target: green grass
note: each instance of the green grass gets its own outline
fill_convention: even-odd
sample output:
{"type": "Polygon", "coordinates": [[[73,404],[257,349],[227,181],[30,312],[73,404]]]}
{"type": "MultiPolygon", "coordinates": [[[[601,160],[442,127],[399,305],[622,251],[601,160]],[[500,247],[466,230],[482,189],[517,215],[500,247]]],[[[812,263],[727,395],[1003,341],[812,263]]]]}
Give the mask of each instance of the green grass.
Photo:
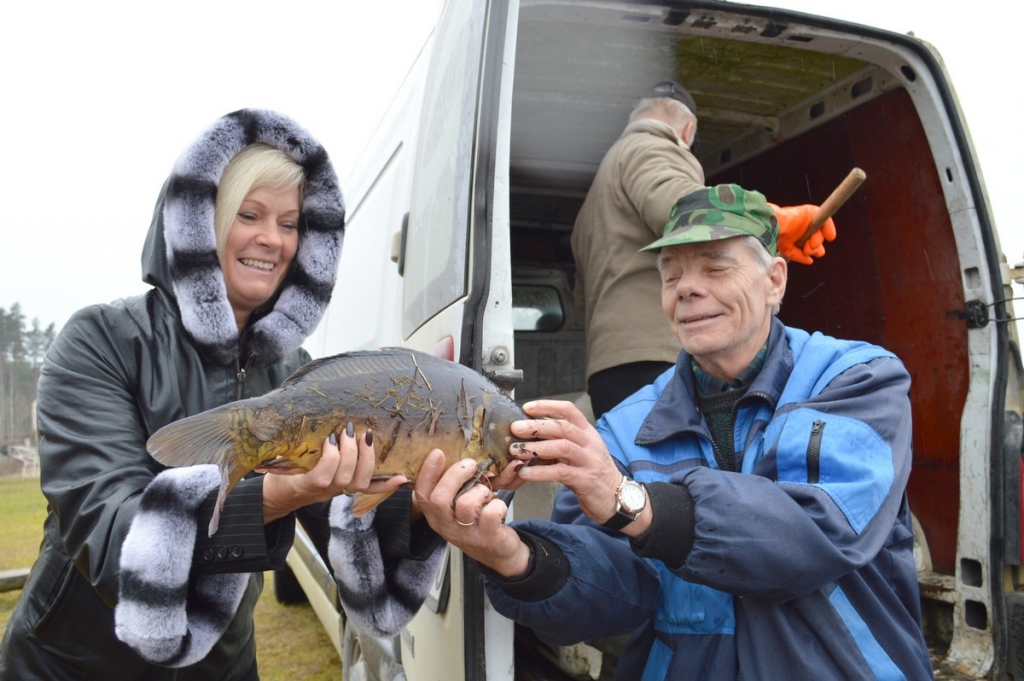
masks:
{"type": "Polygon", "coordinates": [[[40,482],[38,477],[12,477],[0,477],[0,515],[3,519],[4,529],[4,549],[0,553],[0,570],[9,570],[31,566],[37,556],[43,535],[43,524],[46,514],[46,502],[40,490],[40,482]]]}
{"type": "Polygon", "coordinates": [[[255,611],[257,655],[261,681],[333,681],[341,679],[341,663],[333,646],[311,607],[307,604],[299,605],[281,605],[273,595],[273,574],[269,572],[265,574],[265,587],[255,611]]]}
{"type": "MultiPolygon", "coordinates": [[[[328,681],[341,679],[341,665],[338,655],[309,605],[280,605],[273,596],[273,573],[266,573],[265,588],[255,611],[255,619],[258,662],[262,681],[290,681],[297,678],[306,681],[328,681]]],[[[3,550],[0,554],[0,570],[30,567],[35,560],[43,534],[42,528],[46,512],[46,503],[39,487],[39,478],[0,477],[0,515],[4,524],[3,550]]],[[[0,593],[0,633],[4,630],[21,591],[0,593]]]]}

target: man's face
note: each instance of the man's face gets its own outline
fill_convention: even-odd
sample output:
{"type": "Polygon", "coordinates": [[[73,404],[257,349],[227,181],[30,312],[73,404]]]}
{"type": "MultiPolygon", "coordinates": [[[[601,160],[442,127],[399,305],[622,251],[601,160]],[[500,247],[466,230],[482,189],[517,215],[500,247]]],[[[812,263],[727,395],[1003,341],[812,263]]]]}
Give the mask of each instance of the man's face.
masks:
{"type": "Polygon", "coordinates": [[[772,307],[781,301],[785,290],[787,270],[785,260],[774,257],[765,272],[744,239],[738,237],[707,242],[665,247],[660,254],[663,310],[683,347],[704,370],[722,379],[731,380],[748,365],[767,339],[770,329],[772,307]]]}

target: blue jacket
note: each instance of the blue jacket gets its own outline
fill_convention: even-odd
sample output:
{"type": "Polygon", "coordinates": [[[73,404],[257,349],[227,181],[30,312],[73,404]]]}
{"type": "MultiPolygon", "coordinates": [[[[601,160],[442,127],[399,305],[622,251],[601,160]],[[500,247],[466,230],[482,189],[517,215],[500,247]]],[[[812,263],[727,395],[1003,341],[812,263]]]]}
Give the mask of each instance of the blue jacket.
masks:
{"type": "Polygon", "coordinates": [[[632,544],[620,533],[605,530],[583,515],[572,492],[560,491],[551,521],[526,520],[513,525],[535,548],[534,571],[516,583],[488,579],[488,593],[497,611],[536,630],[544,639],[561,644],[633,632],[616,672],[619,679],[815,679],[932,679],[933,673],[922,633],[910,514],[905,489],[911,466],[910,378],[899,360],[880,347],[789,329],[774,319],[765,365],[737,406],[733,454],[717,452],[703,416],[697,411],[690,356],[683,352],[676,367],[602,417],[597,428],[622,470],[648,485],[655,520],[645,545],[632,544]]]}

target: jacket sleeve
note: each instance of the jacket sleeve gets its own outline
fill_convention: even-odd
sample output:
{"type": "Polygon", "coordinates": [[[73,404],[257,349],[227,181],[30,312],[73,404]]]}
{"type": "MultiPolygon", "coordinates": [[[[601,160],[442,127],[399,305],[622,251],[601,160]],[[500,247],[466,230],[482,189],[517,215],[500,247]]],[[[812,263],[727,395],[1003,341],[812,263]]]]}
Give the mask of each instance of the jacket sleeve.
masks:
{"type": "Polygon", "coordinates": [[[534,561],[562,561],[568,570],[536,569],[522,581],[512,582],[489,575],[486,580],[488,596],[497,611],[505,616],[533,629],[545,640],[553,644],[567,645],[594,638],[627,634],[654,616],[659,585],[659,574],[652,562],[635,554],[622,534],[601,528],[583,514],[573,493],[564,488],[557,495],[551,521],[535,520],[514,521],[511,525],[522,535],[533,535],[534,539],[527,541],[535,547],[544,546],[543,556],[535,556],[534,561]],[[559,572],[558,580],[551,577],[559,572]]]}
{"type": "MultiPolygon", "coordinates": [[[[671,546],[661,557],[685,579],[731,593],[781,602],[815,591],[871,561],[893,543],[904,543],[911,532],[897,522],[911,466],[911,420],[908,376],[899,360],[885,357],[852,366],[838,375],[817,396],[781,408],[764,430],[765,452],[751,476],[701,467],[685,470],[670,479],[680,497],[690,497],[693,544],[687,552],[671,546]]],[[[647,547],[639,550],[649,556],[652,544],[666,549],[671,528],[658,520],[658,506],[654,506],[656,520],[647,547]]]]}
{"type": "Polygon", "coordinates": [[[676,142],[657,135],[636,135],[637,140],[622,157],[620,173],[623,190],[654,238],[661,237],[672,208],[680,198],[701,188],[704,184],[704,177],[702,168],[690,152],[676,142]]]}
{"type": "MultiPolygon", "coordinates": [[[[123,319],[107,315],[108,308],[90,307],[75,314],[55,340],[47,354],[39,384],[38,406],[40,438],[41,485],[56,518],[62,546],[80,571],[109,605],[116,602],[122,546],[145,489],[164,468],[146,452],[147,432],[136,402],[144,398],[135,394],[135,369],[129,341],[124,340],[123,319]]],[[[219,539],[215,549],[226,546],[227,554],[210,561],[200,572],[260,571],[271,566],[263,532],[254,537],[225,544],[225,536],[219,539]],[[246,551],[230,550],[244,543],[246,551]]],[[[246,504],[245,495],[229,495],[221,523],[230,526],[246,522],[233,517],[253,518],[251,504],[246,504]]],[[[280,539],[290,543],[288,527],[283,527],[280,539]]]]}

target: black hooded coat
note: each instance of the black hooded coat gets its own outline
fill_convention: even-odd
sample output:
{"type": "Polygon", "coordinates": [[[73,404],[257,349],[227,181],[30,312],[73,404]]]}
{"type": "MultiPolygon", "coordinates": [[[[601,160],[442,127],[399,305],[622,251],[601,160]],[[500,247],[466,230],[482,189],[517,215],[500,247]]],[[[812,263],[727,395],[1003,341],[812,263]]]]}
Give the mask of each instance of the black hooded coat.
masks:
{"type": "Polygon", "coordinates": [[[220,479],[206,466],[167,470],[146,453],[146,440],[165,424],[237,399],[263,394],[277,386],[310,358],[299,346],[320,320],[334,287],[343,236],[344,204],[333,168],[323,148],[293,121],[269,111],[242,110],[219,119],[179,159],[159,198],[142,257],[143,277],[154,288],[142,295],[80,310],[68,321],[47,353],[39,385],[38,414],[42,489],[49,503],[41,551],[0,644],[0,677],[3,681],[120,679],[127,681],[246,679],[255,669],[252,611],[262,588],[262,571],[282,567],[294,533],[294,515],[263,526],[261,478],[244,479],[227,499],[216,535],[206,535],[220,479]],[[283,150],[305,169],[299,249],[279,294],[239,336],[215,250],[213,215],[217,187],[227,162],[244,147],[260,141],[283,150]]]}

